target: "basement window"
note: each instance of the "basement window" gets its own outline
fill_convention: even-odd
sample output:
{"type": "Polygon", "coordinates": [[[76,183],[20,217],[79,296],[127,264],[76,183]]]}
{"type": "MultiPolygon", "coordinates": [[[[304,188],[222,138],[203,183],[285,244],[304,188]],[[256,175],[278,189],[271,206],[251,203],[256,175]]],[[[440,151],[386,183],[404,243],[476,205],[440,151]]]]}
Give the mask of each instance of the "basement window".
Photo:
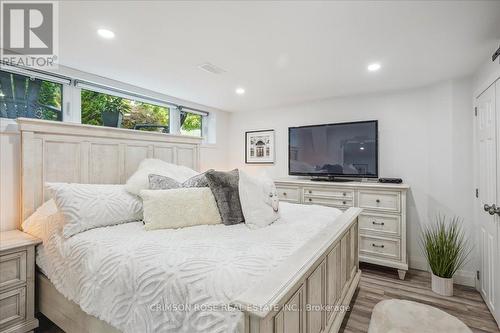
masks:
{"type": "Polygon", "coordinates": [[[48,120],[62,121],[63,117],[62,98],[62,93],[63,89],[62,84],[58,83],[4,71],[0,71],[0,117],[14,119],[20,117],[32,118],[48,120]]]}
{"type": "Polygon", "coordinates": [[[81,89],[81,123],[84,124],[142,130],[151,131],[157,131],[165,133],[170,133],[170,109],[167,107],[144,102],[110,94],[89,90],[81,89]]]}
{"type": "Polygon", "coordinates": [[[202,137],[202,131],[203,115],[184,111],[180,111],[180,133],[183,135],[197,136],[202,137]]]}

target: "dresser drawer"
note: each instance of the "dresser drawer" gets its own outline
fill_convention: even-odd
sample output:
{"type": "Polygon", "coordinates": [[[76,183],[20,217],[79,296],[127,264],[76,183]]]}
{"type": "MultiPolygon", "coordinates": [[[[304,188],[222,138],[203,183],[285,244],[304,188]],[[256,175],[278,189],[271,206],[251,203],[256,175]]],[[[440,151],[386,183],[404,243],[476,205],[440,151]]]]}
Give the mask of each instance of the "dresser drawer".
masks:
{"type": "Polygon", "coordinates": [[[280,200],[292,202],[300,202],[300,191],[298,187],[287,187],[277,186],[276,188],[280,200]]]}
{"type": "Polygon", "coordinates": [[[362,235],[360,235],[360,254],[365,256],[377,258],[385,258],[395,260],[400,260],[401,257],[400,252],[400,239],[390,239],[374,237],[370,237],[362,235]]]}
{"type": "Polygon", "coordinates": [[[24,321],[26,314],[26,310],[25,306],[26,302],[26,289],[27,288],[23,287],[0,293],[0,330],[20,322],[24,321]]]}
{"type": "Polygon", "coordinates": [[[27,252],[25,251],[13,252],[15,253],[4,254],[0,255],[0,290],[8,288],[17,284],[22,284],[26,282],[26,268],[27,252]]]}
{"type": "Polygon", "coordinates": [[[383,211],[400,212],[400,192],[379,191],[361,190],[359,192],[359,207],[362,208],[383,211]]]}
{"type": "Polygon", "coordinates": [[[373,214],[366,214],[362,213],[358,218],[359,222],[360,234],[379,234],[389,236],[396,237],[400,236],[401,232],[401,217],[395,215],[373,214]]]}
{"type": "Polygon", "coordinates": [[[332,206],[343,209],[344,208],[353,207],[353,200],[351,199],[334,198],[316,197],[310,197],[304,196],[304,198],[303,203],[308,204],[315,204],[319,205],[332,206]]]}
{"type": "Polygon", "coordinates": [[[333,197],[337,197],[341,198],[352,199],[353,197],[353,193],[355,193],[351,190],[342,189],[330,188],[323,188],[305,187],[303,190],[304,196],[310,196],[333,197]]]}

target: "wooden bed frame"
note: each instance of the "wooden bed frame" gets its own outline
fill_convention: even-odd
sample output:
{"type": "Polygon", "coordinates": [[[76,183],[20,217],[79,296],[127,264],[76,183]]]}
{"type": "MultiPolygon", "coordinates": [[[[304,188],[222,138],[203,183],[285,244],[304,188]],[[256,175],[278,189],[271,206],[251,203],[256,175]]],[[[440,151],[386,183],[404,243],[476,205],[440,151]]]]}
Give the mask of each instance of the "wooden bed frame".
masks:
{"type": "MultiPolygon", "coordinates": [[[[338,332],[345,314],[341,306],[348,306],[359,282],[361,272],[358,263],[358,217],[362,209],[350,208],[337,219],[337,223],[318,235],[263,278],[263,283],[251,288],[237,298],[231,305],[241,310],[245,316],[245,333],[338,332]]],[[[22,179],[21,184],[22,220],[31,215],[47,198],[44,188],[44,182],[111,183],[124,183],[133,172],[144,158],[157,158],[173,163],[199,170],[199,155],[201,138],[67,123],[62,123],[20,118],[18,122],[22,138],[22,179]]],[[[66,299],[41,272],[37,272],[37,309],[66,332],[86,332],[91,333],[118,332],[118,330],[101,320],[84,312],[78,305],[66,299]]]]}

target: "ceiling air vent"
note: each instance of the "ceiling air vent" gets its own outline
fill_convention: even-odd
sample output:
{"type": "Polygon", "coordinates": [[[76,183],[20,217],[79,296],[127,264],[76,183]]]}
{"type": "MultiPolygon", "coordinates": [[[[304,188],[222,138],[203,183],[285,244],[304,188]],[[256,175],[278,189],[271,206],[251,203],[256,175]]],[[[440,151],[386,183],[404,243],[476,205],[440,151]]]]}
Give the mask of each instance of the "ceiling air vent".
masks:
{"type": "Polygon", "coordinates": [[[223,69],[208,62],[207,62],[199,65],[197,67],[207,72],[214,74],[221,74],[227,71],[223,69]]]}

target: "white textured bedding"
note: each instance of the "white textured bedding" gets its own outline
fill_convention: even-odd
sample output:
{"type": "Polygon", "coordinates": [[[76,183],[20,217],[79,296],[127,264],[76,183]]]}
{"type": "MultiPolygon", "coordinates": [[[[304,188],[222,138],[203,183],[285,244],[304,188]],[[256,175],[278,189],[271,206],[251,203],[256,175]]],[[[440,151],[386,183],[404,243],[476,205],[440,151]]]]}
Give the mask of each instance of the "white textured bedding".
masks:
{"type": "Polygon", "coordinates": [[[39,246],[36,262],[60,293],[79,305],[86,312],[125,332],[241,332],[243,328],[243,314],[238,311],[215,311],[210,308],[197,309],[195,305],[208,304],[227,304],[239,294],[262,279],[264,274],[276,266],[329,224],[333,223],[341,213],[338,209],[320,206],[280,203],[281,218],[269,227],[253,230],[242,224],[232,226],[216,225],[206,225],[174,230],[145,231],[142,222],[134,222],[89,230],[65,240],[56,228],[39,228],[56,230],[50,233],[42,233],[43,245],[39,246]]]}

